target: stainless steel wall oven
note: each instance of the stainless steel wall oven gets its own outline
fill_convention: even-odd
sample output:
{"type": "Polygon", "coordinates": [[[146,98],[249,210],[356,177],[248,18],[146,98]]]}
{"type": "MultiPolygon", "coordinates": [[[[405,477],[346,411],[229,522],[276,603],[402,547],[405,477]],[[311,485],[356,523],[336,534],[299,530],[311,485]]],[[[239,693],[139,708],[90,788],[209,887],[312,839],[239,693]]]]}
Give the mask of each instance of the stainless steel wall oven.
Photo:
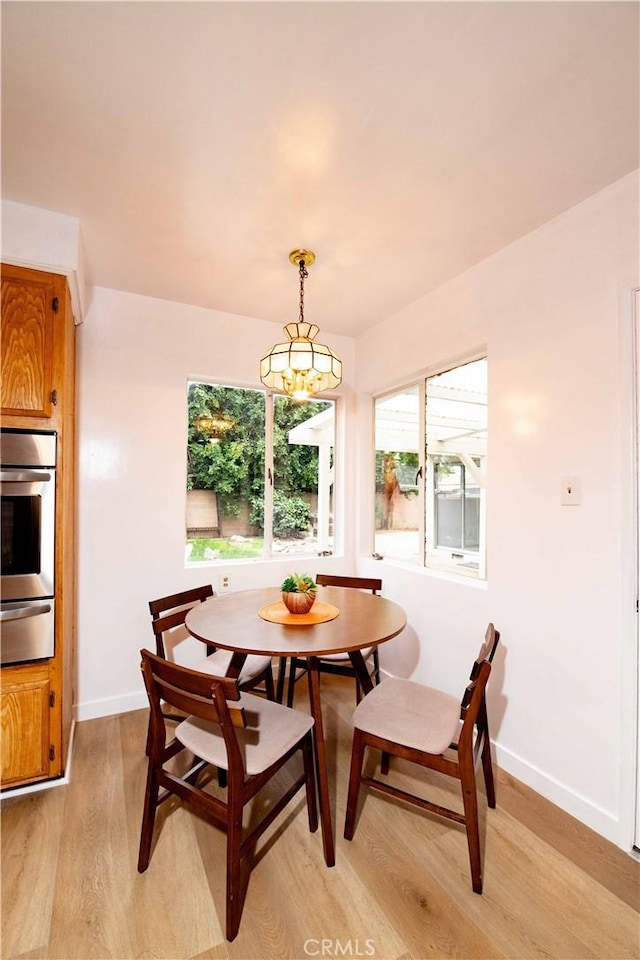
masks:
{"type": "Polygon", "coordinates": [[[25,662],[54,656],[55,524],[57,438],[55,432],[4,428],[0,431],[1,557],[1,619],[0,660],[3,664],[25,662]]]}

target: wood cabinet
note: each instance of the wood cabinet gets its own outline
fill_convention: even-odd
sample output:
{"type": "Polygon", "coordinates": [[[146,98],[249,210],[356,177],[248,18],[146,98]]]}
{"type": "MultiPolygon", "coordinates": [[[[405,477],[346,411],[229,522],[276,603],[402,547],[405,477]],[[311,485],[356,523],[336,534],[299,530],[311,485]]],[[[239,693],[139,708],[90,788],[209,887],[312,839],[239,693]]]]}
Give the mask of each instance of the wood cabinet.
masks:
{"type": "Polygon", "coordinates": [[[3,667],[0,672],[0,693],[2,734],[0,744],[2,790],[64,775],[71,728],[75,647],[75,329],[68,285],[65,276],[2,264],[2,358],[1,413],[3,427],[55,430],[57,439],[55,550],[55,653],[52,659],[3,667]]]}
{"type": "Polygon", "coordinates": [[[51,715],[56,702],[52,692],[49,664],[45,662],[4,668],[0,698],[3,736],[1,777],[3,785],[27,780],[33,781],[50,777],[51,764],[55,762],[55,745],[52,741],[52,730],[56,730],[51,715]]]}
{"type": "Polygon", "coordinates": [[[73,414],[74,362],[74,327],[67,282],[64,276],[14,266],[2,265],[1,382],[0,410],[4,425],[49,428],[63,425],[63,421],[73,414]]]}
{"type": "Polygon", "coordinates": [[[41,273],[33,277],[2,275],[2,374],[1,403],[3,416],[24,415],[50,418],[53,398],[53,364],[54,312],[59,309],[59,301],[54,288],[54,277],[41,273]]]}

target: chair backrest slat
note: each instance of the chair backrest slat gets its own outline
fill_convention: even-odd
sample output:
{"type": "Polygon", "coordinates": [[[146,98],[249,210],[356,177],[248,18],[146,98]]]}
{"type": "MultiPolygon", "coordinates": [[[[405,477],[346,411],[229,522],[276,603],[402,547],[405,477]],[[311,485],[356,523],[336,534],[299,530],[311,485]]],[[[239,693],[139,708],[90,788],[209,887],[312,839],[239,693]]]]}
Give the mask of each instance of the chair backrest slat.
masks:
{"type": "Polygon", "coordinates": [[[475,724],[484,701],[486,687],[491,670],[491,663],[486,659],[482,661],[476,675],[466,687],[461,702],[461,708],[460,717],[463,722],[460,740],[469,730],[467,735],[472,736],[472,729],[475,724]]]}
{"type": "Polygon", "coordinates": [[[368,590],[375,594],[382,591],[382,580],[379,578],[372,578],[356,577],[327,574],[318,574],[315,579],[318,585],[338,586],[368,590]]]}
{"type": "Polygon", "coordinates": [[[194,605],[203,601],[214,595],[212,586],[209,584],[154,600],[149,601],[149,609],[152,616],[155,620],[162,613],[180,606],[187,605],[194,605]]]}
{"type": "Polygon", "coordinates": [[[159,711],[161,701],[174,707],[183,713],[201,718],[210,722],[221,723],[225,718],[221,716],[220,695],[226,703],[227,713],[232,726],[246,727],[246,719],[243,708],[232,703],[240,700],[237,680],[205,674],[169,662],[145,650],[141,650],[142,668],[152,709],[159,711]],[[215,696],[216,690],[220,696],[215,696]]]}
{"type": "Polygon", "coordinates": [[[493,623],[489,623],[486,631],[484,640],[479,652],[474,662],[470,676],[470,680],[474,680],[478,673],[481,664],[485,661],[492,663],[496,649],[498,645],[500,637],[500,632],[496,630],[493,623]]]}
{"type": "MultiPolygon", "coordinates": [[[[470,675],[470,681],[465,690],[461,702],[460,718],[463,722],[463,728],[462,737],[465,727],[472,728],[476,721],[479,711],[486,712],[485,697],[485,690],[491,670],[491,665],[500,637],[500,632],[495,629],[493,623],[489,623],[479,652],[474,662],[470,675]]],[[[471,736],[471,729],[467,735],[471,736]]]]}
{"type": "Polygon", "coordinates": [[[152,620],[151,624],[154,634],[158,635],[175,628],[185,623],[186,616],[190,608],[186,608],[152,620]]]}
{"type": "Polygon", "coordinates": [[[213,590],[211,584],[202,586],[161,598],[149,602],[149,609],[152,616],[151,623],[155,638],[157,655],[161,657],[167,656],[164,634],[184,625],[187,613],[195,606],[213,596],[213,590]]]}

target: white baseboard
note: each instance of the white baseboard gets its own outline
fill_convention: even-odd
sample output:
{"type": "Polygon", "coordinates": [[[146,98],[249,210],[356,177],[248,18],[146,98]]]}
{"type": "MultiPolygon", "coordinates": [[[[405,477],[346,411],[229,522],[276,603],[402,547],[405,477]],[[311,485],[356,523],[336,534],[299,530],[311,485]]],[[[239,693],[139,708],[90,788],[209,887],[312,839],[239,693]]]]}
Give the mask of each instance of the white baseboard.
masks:
{"type": "MultiPolygon", "coordinates": [[[[514,777],[603,837],[629,853],[629,846],[620,821],[612,814],[566,787],[520,757],[496,742],[492,741],[495,756],[498,767],[514,777]]],[[[393,675],[381,669],[381,676],[388,677],[393,675]]]]}
{"type": "Polygon", "coordinates": [[[148,700],[145,691],[138,691],[127,695],[84,702],[74,705],[74,716],[76,721],[95,719],[142,709],[148,706],[148,700]]]}
{"type": "Polygon", "coordinates": [[[498,743],[494,743],[495,755],[499,768],[510,774],[545,798],[559,807],[603,837],[624,849],[628,849],[621,835],[621,824],[612,814],[571,790],[507,749],[502,747],[498,743]]]}

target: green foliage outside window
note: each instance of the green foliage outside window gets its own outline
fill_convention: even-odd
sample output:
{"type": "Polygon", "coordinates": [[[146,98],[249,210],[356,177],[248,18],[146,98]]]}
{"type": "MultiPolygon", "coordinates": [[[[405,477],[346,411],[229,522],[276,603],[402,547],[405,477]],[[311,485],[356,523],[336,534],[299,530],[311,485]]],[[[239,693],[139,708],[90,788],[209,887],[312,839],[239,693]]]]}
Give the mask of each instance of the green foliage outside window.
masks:
{"type": "MultiPolygon", "coordinates": [[[[241,502],[251,502],[251,523],[262,529],[263,518],[265,435],[265,395],[262,391],[197,383],[190,383],[188,394],[188,466],[187,489],[211,490],[217,493],[219,509],[228,514],[237,513],[241,502]],[[200,432],[195,423],[198,417],[220,415],[231,424],[213,444],[205,432],[200,432]]],[[[317,447],[289,444],[288,431],[331,405],[326,402],[302,402],[279,396],[274,405],[274,434],[273,439],[274,471],[278,488],[274,493],[274,535],[293,536],[307,531],[310,524],[310,509],[299,495],[317,490],[318,456],[317,447]]]]}
{"type": "MultiPolygon", "coordinates": [[[[287,496],[276,489],[273,496],[273,533],[275,537],[289,538],[302,536],[309,528],[311,524],[311,513],[309,505],[299,496],[287,496]]],[[[264,522],[264,502],[262,497],[258,498],[252,498],[251,503],[250,523],[262,530],[264,522]]]]}

